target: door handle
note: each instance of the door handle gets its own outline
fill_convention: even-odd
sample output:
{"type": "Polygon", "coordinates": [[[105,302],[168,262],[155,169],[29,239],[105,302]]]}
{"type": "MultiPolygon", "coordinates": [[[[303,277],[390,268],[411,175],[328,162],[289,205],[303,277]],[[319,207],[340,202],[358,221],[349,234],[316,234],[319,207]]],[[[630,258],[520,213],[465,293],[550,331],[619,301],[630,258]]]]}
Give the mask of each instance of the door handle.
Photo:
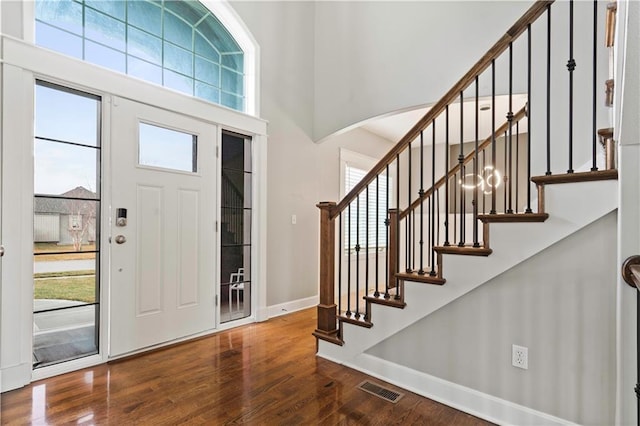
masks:
{"type": "Polygon", "coordinates": [[[123,235],[117,235],[115,238],[115,242],[118,244],[122,244],[126,242],[126,237],[123,235]]]}
{"type": "Polygon", "coordinates": [[[640,289],[640,255],[631,256],[624,261],[622,267],[622,276],[626,283],[635,288],[640,289]]]}
{"type": "Polygon", "coordinates": [[[5,253],[5,251],[4,246],[1,246],[0,244],[0,257],[3,257],[5,253]]]}

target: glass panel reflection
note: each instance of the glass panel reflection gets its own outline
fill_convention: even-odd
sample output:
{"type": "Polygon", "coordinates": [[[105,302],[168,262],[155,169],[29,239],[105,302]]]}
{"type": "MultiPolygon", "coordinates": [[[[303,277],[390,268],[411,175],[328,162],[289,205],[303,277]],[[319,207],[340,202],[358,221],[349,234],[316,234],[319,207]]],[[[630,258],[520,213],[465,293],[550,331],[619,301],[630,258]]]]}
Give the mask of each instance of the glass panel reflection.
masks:
{"type": "Polygon", "coordinates": [[[95,198],[97,185],[96,166],[99,152],[93,148],[46,141],[36,139],[34,157],[35,162],[34,185],[34,193],[41,194],[72,196],[70,192],[81,192],[88,195],[90,191],[93,195],[86,198],[95,198]]]}
{"type": "Polygon", "coordinates": [[[125,23],[93,10],[87,7],[85,14],[85,37],[95,41],[119,50],[124,51],[125,47],[125,23]]]}
{"type": "Polygon", "coordinates": [[[220,313],[222,322],[243,318],[251,315],[251,222],[252,218],[251,201],[251,172],[250,139],[242,136],[223,132],[222,141],[221,217],[221,268],[220,272],[221,292],[221,300],[220,313]]]}
{"type": "Polygon", "coordinates": [[[37,20],[49,23],[57,27],[82,36],[83,24],[83,7],[81,3],[69,1],[53,0],[49,1],[40,1],[36,2],[36,8],[35,12],[37,20]]]}
{"type": "Polygon", "coordinates": [[[191,26],[174,14],[165,12],[164,17],[164,38],[169,41],[187,49],[192,50],[192,35],[193,31],[191,26]]]}
{"type": "MultiPolygon", "coordinates": [[[[69,253],[34,257],[34,312],[96,303],[98,301],[96,279],[96,253],[69,253]]],[[[36,254],[43,248],[35,243],[36,254]]]]}
{"type": "Polygon", "coordinates": [[[70,56],[82,59],[83,55],[83,40],[80,36],[74,35],[41,22],[37,21],[36,24],[36,39],[38,45],[61,53],[70,56]]]}
{"type": "Polygon", "coordinates": [[[100,180],[100,98],[70,89],[38,81],[35,88],[35,125],[36,137],[34,150],[33,251],[33,367],[38,368],[98,353],[99,278],[98,271],[99,248],[100,180]]]}
{"type": "Polygon", "coordinates": [[[206,84],[198,81],[195,81],[195,95],[200,98],[214,103],[219,104],[220,94],[219,89],[215,87],[206,84]]]}
{"type": "Polygon", "coordinates": [[[251,242],[251,210],[247,209],[222,207],[221,212],[221,241],[223,246],[240,245],[249,245],[251,242]]]}
{"type": "Polygon", "coordinates": [[[139,128],[139,164],[143,165],[190,172],[197,172],[197,167],[196,151],[197,147],[197,136],[148,124],[144,123],[140,123],[139,128]]]}
{"type": "Polygon", "coordinates": [[[99,101],[98,97],[70,91],[61,90],[38,84],[36,87],[35,136],[69,142],[77,143],[92,146],[98,146],[98,123],[99,101]],[[68,125],[69,121],[73,121],[73,125],[68,125]]]}
{"type": "Polygon", "coordinates": [[[129,23],[150,33],[160,36],[162,35],[162,12],[161,7],[151,2],[144,0],[140,0],[136,1],[127,1],[128,13],[127,19],[129,23]]]}
{"type": "Polygon", "coordinates": [[[87,40],[85,43],[85,60],[92,63],[114,70],[125,73],[126,69],[126,57],[124,53],[87,40]]]}
{"type": "Polygon", "coordinates": [[[98,353],[98,339],[95,322],[99,309],[98,305],[89,305],[85,306],[72,307],[62,310],[34,313],[33,358],[33,367],[38,368],[98,353]]]}
{"type": "Polygon", "coordinates": [[[36,41],[38,45],[114,70],[131,75],[197,97],[238,110],[244,110],[244,53],[224,25],[203,5],[198,1],[152,0],[110,0],[106,1],[88,0],[36,0],[36,41]],[[164,73],[160,79],[158,69],[137,61],[133,57],[158,65],[164,73]],[[226,94],[218,92],[222,86],[226,94]]]}
{"type": "MultiPolygon", "coordinates": [[[[45,197],[35,197],[34,202],[34,239],[36,254],[43,252],[72,252],[91,251],[95,250],[97,235],[97,216],[99,212],[99,202],[86,200],[53,198],[45,197]]],[[[92,196],[97,195],[88,191],[77,189],[72,194],[92,196]]]]}

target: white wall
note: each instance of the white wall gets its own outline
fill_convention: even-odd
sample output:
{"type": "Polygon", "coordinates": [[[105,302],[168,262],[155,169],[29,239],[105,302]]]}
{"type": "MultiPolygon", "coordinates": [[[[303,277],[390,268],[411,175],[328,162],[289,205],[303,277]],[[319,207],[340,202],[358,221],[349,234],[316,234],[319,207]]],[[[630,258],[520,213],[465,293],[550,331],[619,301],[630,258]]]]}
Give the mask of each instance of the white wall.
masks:
{"type": "Polygon", "coordinates": [[[615,264],[616,236],[616,213],[613,212],[453,302],[369,350],[370,354],[431,375],[577,423],[597,425],[614,424],[616,372],[615,337],[617,268],[615,264]],[[529,370],[522,370],[511,366],[511,344],[528,347],[529,370]]]}
{"type": "Polygon", "coordinates": [[[363,130],[348,132],[319,145],[312,141],[314,87],[315,65],[314,48],[315,2],[245,2],[232,2],[234,8],[252,32],[261,48],[261,79],[262,117],[269,121],[268,182],[268,285],[267,304],[271,306],[318,295],[318,242],[319,216],[316,204],[320,201],[339,201],[339,148],[344,147],[379,159],[391,147],[389,142],[363,130]],[[291,223],[291,215],[297,216],[296,226],[291,223]]]}
{"type": "Polygon", "coordinates": [[[315,48],[316,56],[315,102],[313,139],[318,141],[336,131],[369,118],[405,108],[435,102],[489,49],[524,12],[530,5],[531,1],[437,1],[417,2],[395,1],[351,1],[329,2],[316,2],[315,48]]]}

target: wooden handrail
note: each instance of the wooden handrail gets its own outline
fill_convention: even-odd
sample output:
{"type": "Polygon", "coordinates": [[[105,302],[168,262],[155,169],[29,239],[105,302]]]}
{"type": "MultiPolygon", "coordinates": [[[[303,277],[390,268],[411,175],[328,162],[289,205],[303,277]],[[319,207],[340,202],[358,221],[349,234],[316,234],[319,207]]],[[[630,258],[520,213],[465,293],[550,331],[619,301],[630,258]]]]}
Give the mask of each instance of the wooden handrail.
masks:
{"type": "Polygon", "coordinates": [[[434,120],[443,112],[447,105],[451,104],[471,83],[475,81],[475,77],[487,69],[496,58],[505,51],[514,40],[518,37],[541,15],[545,12],[548,6],[552,4],[555,0],[537,0],[525,13],[481,58],[405,135],[365,176],[359,183],[355,185],[335,207],[331,209],[330,216],[331,220],[335,219],[375,178],[379,174],[385,169],[388,164],[392,163],[401,152],[434,120]]]}
{"type": "MultiPolygon", "coordinates": [[[[410,212],[420,206],[420,201],[429,198],[434,191],[444,185],[447,176],[445,175],[436,182],[432,187],[425,191],[421,198],[419,197],[406,209],[400,212],[399,217],[400,220],[404,219],[410,212]]],[[[514,116],[511,125],[512,126],[526,116],[526,106],[518,111],[514,116]]],[[[478,152],[479,152],[486,148],[491,144],[493,137],[489,135],[482,143],[478,145],[478,152]]],[[[509,128],[509,122],[506,122],[494,131],[494,135],[499,135],[505,133],[509,128]]],[[[450,177],[454,175],[460,170],[460,163],[458,163],[449,170],[448,175],[450,177]]],[[[475,149],[465,157],[463,161],[463,165],[471,162],[475,154],[475,149]]]]}

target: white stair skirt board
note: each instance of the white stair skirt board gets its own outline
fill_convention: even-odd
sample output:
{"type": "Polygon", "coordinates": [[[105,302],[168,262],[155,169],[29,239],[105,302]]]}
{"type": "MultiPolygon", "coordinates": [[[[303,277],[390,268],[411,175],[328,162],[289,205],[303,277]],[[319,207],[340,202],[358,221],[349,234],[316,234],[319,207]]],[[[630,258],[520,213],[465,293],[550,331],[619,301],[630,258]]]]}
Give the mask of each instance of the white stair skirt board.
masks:
{"type": "Polygon", "coordinates": [[[490,240],[493,253],[487,257],[443,255],[443,276],[447,280],[443,287],[405,281],[405,309],[398,309],[372,304],[371,309],[372,328],[368,329],[347,323],[343,324],[343,347],[319,339],[318,355],[340,363],[348,363],[375,345],[488,281],[617,208],[617,180],[548,185],[545,189],[546,211],[550,216],[545,223],[499,223],[490,225],[490,240]]]}
{"type": "Polygon", "coordinates": [[[268,307],[268,317],[271,318],[287,314],[304,309],[316,306],[319,302],[319,295],[287,302],[281,304],[273,305],[268,307]]]}
{"type": "Polygon", "coordinates": [[[528,408],[524,406],[471,389],[391,362],[368,354],[361,354],[352,362],[345,363],[345,365],[428,398],[494,423],[525,426],[530,425],[574,425],[575,423],[528,408]]]}

